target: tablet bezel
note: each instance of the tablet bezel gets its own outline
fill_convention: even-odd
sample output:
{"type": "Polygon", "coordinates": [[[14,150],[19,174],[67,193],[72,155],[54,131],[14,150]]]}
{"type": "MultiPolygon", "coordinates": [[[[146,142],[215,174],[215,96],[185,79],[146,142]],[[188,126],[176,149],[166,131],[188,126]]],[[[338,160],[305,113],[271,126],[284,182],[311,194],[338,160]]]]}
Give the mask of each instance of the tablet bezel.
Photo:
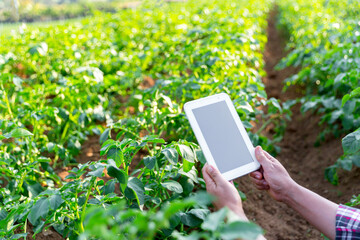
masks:
{"type": "Polygon", "coordinates": [[[250,153],[252,162],[242,166],[226,172],[222,173],[225,179],[230,181],[231,180],[242,176],[259,169],[260,165],[255,156],[255,149],[242,123],[233,103],[230,98],[226,93],[222,93],[214,95],[195,100],[185,103],[184,108],[185,113],[188,119],[196,137],[201,148],[208,163],[218,169],[217,165],[210,151],[206,141],[197,122],[194,114],[192,110],[201,107],[215,103],[219,102],[224,101],[229,109],[232,116],[243,138],[247,148],[250,153]]]}

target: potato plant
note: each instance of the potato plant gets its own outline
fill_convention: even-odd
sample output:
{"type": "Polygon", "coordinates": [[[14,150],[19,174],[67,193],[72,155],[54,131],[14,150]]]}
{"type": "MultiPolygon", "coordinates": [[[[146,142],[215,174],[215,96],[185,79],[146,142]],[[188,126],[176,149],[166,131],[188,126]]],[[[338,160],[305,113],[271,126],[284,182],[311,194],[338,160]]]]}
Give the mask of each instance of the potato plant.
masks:
{"type": "Polygon", "coordinates": [[[302,105],[301,110],[305,112],[311,110],[321,115],[321,124],[326,124],[326,129],[319,135],[319,141],[323,140],[327,134],[332,134],[338,137],[347,134],[342,141],[344,153],[335,164],[326,169],[325,176],[333,185],[338,183],[337,169],[341,168],[350,171],[353,166],[360,167],[360,134],[359,130],[360,124],[360,57],[360,23],[358,19],[360,9],[358,2],[349,0],[337,1],[312,1],[303,0],[299,1],[283,1],[280,5],[280,25],[289,32],[290,38],[288,48],[293,50],[277,67],[294,66],[302,68],[298,73],[287,80],[288,86],[292,84],[300,84],[305,90],[305,96],[301,99],[302,105]]]}
{"type": "Polygon", "coordinates": [[[52,228],[67,239],[109,239],[120,238],[137,239],[141,238],[210,239],[235,239],[241,237],[255,239],[262,230],[254,224],[241,222],[235,219],[225,210],[211,214],[208,208],[211,200],[200,192],[206,188],[200,172],[204,159],[181,107],[186,101],[221,92],[229,93],[255,145],[260,144],[269,151],[276,151],[275,142],[281,140],[285,121],[290,116],[289,105],[282,106],[276,99],[267,99],[261,79],[264,73],[262,55],[266,38],[264,29],[270,2],[265,0],[247,1],[240,0],[235,2],[209,1],[178,3],[148,2],[135,9],[127,9],[114,14],[99,13],[95,16],[71,23],[28,30],[25,25],[16,31],[0,36],[0,166],[0,239],[18,239],[26,237],[30,226],[34,232],[34,237],[45,229],[52,228]],[[89,135],[99,135],[101,159],[81,164],[75,159],[89,135]],[[261,131],[251,132],[254,123],[260,119],[264,122],[264,128],[269,124],[274,124],[277,135],[270,140],[261,135],[261,131]],[[63,168],[68,169],[67,179],[63,180],[56,173],[63,168]],[[260,109],[267,106],[267,113],[260,109]]]}

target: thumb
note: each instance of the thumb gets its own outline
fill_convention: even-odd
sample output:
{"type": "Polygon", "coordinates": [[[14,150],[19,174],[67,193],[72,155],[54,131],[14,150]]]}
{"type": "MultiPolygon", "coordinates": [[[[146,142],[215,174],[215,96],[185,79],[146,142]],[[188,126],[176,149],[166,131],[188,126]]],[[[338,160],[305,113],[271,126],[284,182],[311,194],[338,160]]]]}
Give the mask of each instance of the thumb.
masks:
{"type": "Polygon", "coordinates": [[[216,184],[218,184],[225,181],[226,183],[226,181],[221,174],[216,168],[212,166],[207,164],[206,169],[206,171],[208,174],[216,184]]]}
{"type": "Polygon", "coordinates": [[[264,169],[266,169],[268,166],[270,162],[270,160],[266,157],[262,148],[260,147],[262,146],[257,146],[255,149],[255,155],[257,159],[264,169]]]}

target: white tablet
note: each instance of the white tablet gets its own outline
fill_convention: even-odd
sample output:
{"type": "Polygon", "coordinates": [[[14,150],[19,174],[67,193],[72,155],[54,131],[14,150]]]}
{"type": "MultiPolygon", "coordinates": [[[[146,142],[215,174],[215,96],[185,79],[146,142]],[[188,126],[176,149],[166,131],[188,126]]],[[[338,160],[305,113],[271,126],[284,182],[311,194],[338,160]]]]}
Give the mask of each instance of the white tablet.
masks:
{"type": "Polygon", "coordinates": [[[258,169],[260,165],[255,156],[255,150],[244,127],[230,98],[227,94],[223,93],[188,102],[184,106],[184,110],[201,148],[208,163],[218,169],[227,180],[231,180],[249,173],[258,169]]]}

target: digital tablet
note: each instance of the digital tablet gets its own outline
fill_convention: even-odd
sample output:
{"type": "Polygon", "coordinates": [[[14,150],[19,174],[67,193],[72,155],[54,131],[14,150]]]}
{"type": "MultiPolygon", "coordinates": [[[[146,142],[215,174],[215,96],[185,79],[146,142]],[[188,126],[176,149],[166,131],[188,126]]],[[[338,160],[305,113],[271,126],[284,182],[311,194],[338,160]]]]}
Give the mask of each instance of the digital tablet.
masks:
{"type": "Polygon", "coordinates": [[[227,94],[223,93],[188,102],[184,106],[184,110],[206,159],[209,164],[217,168],[220,172],[227,180],[231,180],[249,173],[258,169],[260,165],[255,156],[255,150],[231,100],[227,94]]]}

